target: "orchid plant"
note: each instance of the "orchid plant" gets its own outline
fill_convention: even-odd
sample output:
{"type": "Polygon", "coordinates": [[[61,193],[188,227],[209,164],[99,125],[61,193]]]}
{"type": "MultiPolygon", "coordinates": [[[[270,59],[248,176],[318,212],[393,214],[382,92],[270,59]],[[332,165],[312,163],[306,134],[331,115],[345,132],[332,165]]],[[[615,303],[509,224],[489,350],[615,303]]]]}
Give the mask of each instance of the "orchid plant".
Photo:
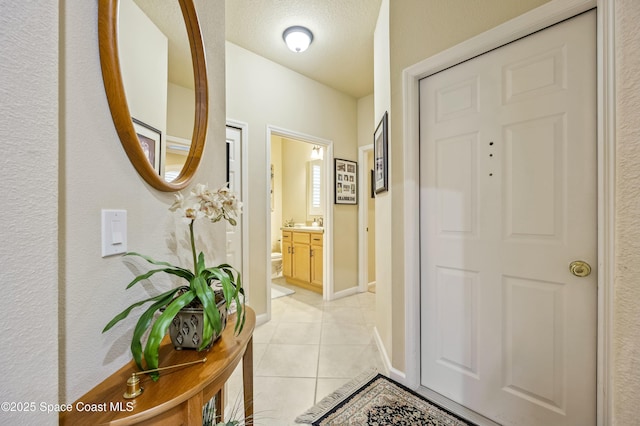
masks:
{"type": "MultiPolygon", "coordinates": [[[[103,333],[128,316],[133,309],[148,303],[152,303],[141,315],[135,327],[131,344],[131,351],[138,368],[143,369],[142,360],[143,356],[146,363],[146,369],[157,369],[159,362],[159,350],[160,344],[176,314],[184,307],[196,305],[201,306],[204,312],[203,319],[203,339],[199,350],[205,349],[213,337],[222,333],[222,319],[216,303],[215,290],[211,287],[215,283],[220,282],[227,309],[235,301],[237,316],[234,332],[238,335],[242,330],[245,322],[244,295],[240,273],[227,264],[206,268],[203,252],[196,254],[194,227],[195,221],[204,217],[214,223],[224,219],[234,226],[238,223],[236,219],[241,213],[242,204],[233,192],[226,186],[211,191],[207,185],[197,184],[186,199],[180,192],[175,194],[176,199],[168,210],[178,213],[189,226],[190,242],[192,251],[194,271],[173,265],[167,262],[157,261],[147,256],[133,252],[125,253],[125,256],[139,256],[152,265],[161,266],[138,276],[127,285],[127,289],[159,272],[170,274],[185,280],[190,284],[177,287],[156,296],[134,303],[116,316],[105,326],[103,333]],[[142,337],[150,327],[144,353],[142,349],[142,337]],[[160,315],[153,319],[160,310],[160,315]]],[[[151,376],[155,381],[159,376],[157,372],[151,376]]]]}

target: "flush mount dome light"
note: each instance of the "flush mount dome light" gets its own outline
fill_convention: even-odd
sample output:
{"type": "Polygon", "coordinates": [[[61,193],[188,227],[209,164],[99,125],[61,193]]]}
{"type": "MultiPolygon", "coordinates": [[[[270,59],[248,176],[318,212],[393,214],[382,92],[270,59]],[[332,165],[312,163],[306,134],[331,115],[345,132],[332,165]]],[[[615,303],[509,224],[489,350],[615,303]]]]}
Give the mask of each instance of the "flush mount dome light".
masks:
{"type": "Polygon", "coordinates": [[[313,39],[313,35],[311,31],[305,27],[299,26],[293,26],[286,29],[283,33],[283,38],[289,49],[294,52],[299,53],[304,51],[308,48],[311,43],[313,39]]]}

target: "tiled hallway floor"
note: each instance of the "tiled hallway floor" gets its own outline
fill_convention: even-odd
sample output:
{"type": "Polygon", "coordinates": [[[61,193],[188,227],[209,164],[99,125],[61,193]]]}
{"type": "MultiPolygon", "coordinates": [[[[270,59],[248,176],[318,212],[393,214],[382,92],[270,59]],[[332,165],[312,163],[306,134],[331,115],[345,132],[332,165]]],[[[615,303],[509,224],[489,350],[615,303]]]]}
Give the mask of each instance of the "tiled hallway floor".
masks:
{"type": "MultiPolygon", "coordinates": [[[[272,300],[272,320],[257,327],[254,333],[254,397],[255,425],[261,426],[276,425],[280,426],[297,425],[294,421],[297,416],[364,370],[373,366],[384,373],[384,367],[373,337],[373,330],[375,314],[375,294],[366,292],[329,302],[323,302],[321,295],[287,284],[280,278],[275,283],[295,290],[294,294],[272,300]]],[[[227,390],[227,407],[239,404],[242,399],[242,363],[229,380],[227,390]]]]}

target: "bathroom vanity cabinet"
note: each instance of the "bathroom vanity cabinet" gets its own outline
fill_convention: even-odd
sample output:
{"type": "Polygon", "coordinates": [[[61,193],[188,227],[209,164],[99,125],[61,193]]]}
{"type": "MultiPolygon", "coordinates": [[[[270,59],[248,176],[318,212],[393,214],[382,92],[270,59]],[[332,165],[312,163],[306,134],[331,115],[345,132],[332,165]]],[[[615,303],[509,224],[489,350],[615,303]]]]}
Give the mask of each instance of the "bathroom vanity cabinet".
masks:
{"type": "Polygon", "coordinates": [[[286,228],[282,230],[282,249],[283,275],[289,283],[321,293],[322,293],[323,277],[323,229],[310,229],[311,227],[306,228],[286,228]]]}
{"type": "Polygon", "coordinates": [[[310,259],[311,257],[310,271],[311,275],[310,280],[312,286],[319,288],[322,294],[323,278],[323,235],[319,233],[310,233],[311,242],[310,244],[311,248],[310,259]]]}

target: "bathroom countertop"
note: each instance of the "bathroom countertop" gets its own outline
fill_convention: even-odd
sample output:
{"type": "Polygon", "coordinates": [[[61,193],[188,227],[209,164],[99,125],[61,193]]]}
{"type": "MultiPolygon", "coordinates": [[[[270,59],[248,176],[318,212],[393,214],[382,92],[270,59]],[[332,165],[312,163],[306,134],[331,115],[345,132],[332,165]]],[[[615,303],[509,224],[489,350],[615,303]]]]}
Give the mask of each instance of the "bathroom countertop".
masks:
{"type": "Polygon", "coordinates": [[[285,231],[302,232],[310,232],[321,233],[325,232],[323,227],[313,226],[296,226],[294,227],[281,227],[281,230],[285,231]]]}

